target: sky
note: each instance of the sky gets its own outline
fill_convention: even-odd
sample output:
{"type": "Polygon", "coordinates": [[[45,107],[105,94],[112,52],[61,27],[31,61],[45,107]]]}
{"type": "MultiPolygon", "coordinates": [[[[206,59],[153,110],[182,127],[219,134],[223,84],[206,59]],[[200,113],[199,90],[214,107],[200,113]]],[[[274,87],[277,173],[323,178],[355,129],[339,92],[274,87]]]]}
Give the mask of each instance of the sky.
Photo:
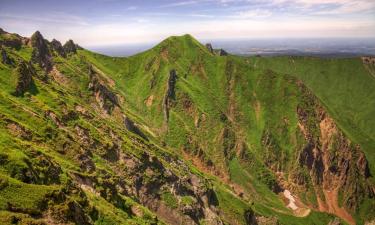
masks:
{"type": "Polygon", "coordinates": [[[375,0],[63,0],[0,0],[0,27],[9,32],[13,32],[25,36],[29,36],[38,29],[49,40],[55,38],[63,42],[72,39],[83,46],[98,46],[157,42],[171,35],[180,35],[188,33],[199,39],[236,39],[291,38],[340,37],[347,38],[366,37],[375,38],[375,0]]]}

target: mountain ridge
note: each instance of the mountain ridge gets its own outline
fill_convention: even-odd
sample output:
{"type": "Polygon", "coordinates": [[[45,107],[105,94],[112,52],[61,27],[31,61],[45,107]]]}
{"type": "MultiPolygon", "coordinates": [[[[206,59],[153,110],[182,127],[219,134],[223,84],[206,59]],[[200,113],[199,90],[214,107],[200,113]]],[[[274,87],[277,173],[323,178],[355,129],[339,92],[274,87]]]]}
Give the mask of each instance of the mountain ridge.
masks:
{"type": "MultiPolygon", "coordinates": [[[[352,142],[337,124],[320,100],[314,94],[315,88],[306,87],[298,78],[283,72],[282,63],[294,61],[301,66],[313,64],[311,59],[284,58],[268,59],[216,54],[189,35],[168,38],[152,49],[127,58],[104,56],[85,50],[70,41],[61,48],[55,40],[53,45],[37,34],[33,45],[25,38],[8,35],[1,37],[0,42],[5,53],[1,66],[2,106],[2,159],[6,166],[1,168],[2,186],[0,196],[8,196],[1,208],[6,223],[15,218],[19,221],[37,221],[41,223],[47,218],[57,223],[99,224],[140,223],[196,224],[200,223],[217,224],[325,224],[338,218],[318,211],[331,213],[351,224],[371,221],[371,207],[374,203],[373,161],[368,146],[364,145],[366,156],[362,153],[362,147],[352,142]],[[26,188],[30,185],[47,184],[46,193],[51,188],[62,188],[50,194],[35,196],[38,201],[44,202],[49,199],[49,203],[22,208],[22,200],[8,197],[16,183],[26,188]],[[31,60],[35,73],[16,72],[20,77],[10,75],[19,62],[31,60]],[[297,201],[298,211],[287,208],[288,203],[283,196],[282,190],[290,190],[297,201]],[[25,94],[19,97],[10,95],[16,89],[13,82],[17,80],[25,94]],[[30,73],[35,83],[35,91],[31,91],[30,82],[22,77],[30,73]],[[39,164],[33,160],[39,157],[50,163],[39,164]],[[50,180],[55,172],[65,179],[50,180]],[[110,216],[113,209],[120,213],[111,221],[110,216]],[[26,143],[34,149],[22,148],[26,143]],[[331,195],[330,188],[334,188],[335,195],[331,195]],[[18,119],[13,112],[20,112],[18,119]],[[9,145],[12,140],[17,144],[9,145]]],[[[337,60],[338,68],[345,61],[337,60]]]]}

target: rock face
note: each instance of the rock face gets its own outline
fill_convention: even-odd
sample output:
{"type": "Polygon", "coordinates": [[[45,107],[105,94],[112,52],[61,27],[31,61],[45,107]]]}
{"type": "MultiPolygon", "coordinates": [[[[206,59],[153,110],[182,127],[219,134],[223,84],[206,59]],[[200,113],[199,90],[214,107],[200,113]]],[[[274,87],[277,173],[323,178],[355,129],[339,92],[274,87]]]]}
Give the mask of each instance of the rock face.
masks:
{"type": "Polygon", "coordinates": [[[214,191],[210,188],[210,184],[205,180],[189,172],[186,166],[183,162],[169,157],[163,158],[175,168],[179,168],[180,172],[184,173],[187,176],[182,176],[167,168],[161,162],[158,157],[152,156],[144,152],[140,158],[131,158],[127,157],[124,159],[128,167],[125,171],[132,179],[135,186],[124,188],[131,195],[135,195],[143,205],[145,205],[157,214],[161,218],[169,224],[199,224],[203,219],[208,224],[216,225],[223,224],[219,217],[217,208],[218,202],[214,191]],[[182,198],[189,198],[189,201],[185,203],[181,202],[182,198]],[[152,179],[145,179],[142,174],[152,177],[152,179]],[[164,199],[167,194],[169,201],[166,203],[164,199]]]}
{"type": "Polygon", "coordinates": [[[61,43],[55,39],[54,38],[51,42],[51,46],[54,51],[58,54],[63,57],[66,57],[66,54],[64,49],[61,43]]]}
{"type": "Polygon", "coordinates": [[[75,43],[74,44],[73,40],[70,40],[66,42],[63,47],[65,51],[67,54],[71,53],[75,54],[77,51],[77,47],[75,43]]]}
{"type": "Polygon", "coordinates": [[[126,116],[124,116],[124,124],[127,130],[138,135],[146,140],[148,140],[148,139],[144,133],[135,125],[133,121],[126,116]]]}
{"type": "Polygon", "coordinates": [[[170,71],[170,72],[167,85],[167,90],[163,100],[163,104],[164,118],[165,122],[168,122],[169,120],[169,111],[171,106],[171,102],[175,99],[175,87],[177,79],[177,75],[175,70],[174,69],[170,71]]]}
{"type": "Polygon", "coordinates": [[[367,198],[374,199],[375,197],[374,188],[368,179],[371,175],[368,166],[367,161],[359,146],[352,143],[338,128],[333,120],[325,111],[304,86],[303,89],[311,105],[298,107],[297,111],[299,118],[299,126],[306,142],[298,157],[299,166],[303,167],[296,169],[300,172],[292,176],[293,182],[303,186],[311,180],[316,190],[322,190],[321,194],[317,193],[318,202],[320,210],[333,213],[343,218],[350,223],[355,223],[351,215],[359,206],[363,199],[367,198]],[[308,170],[309,178],[302,174],[303,168],[308,170]],[[342,196],[340,201],[338,197],[339,193],[342,196]]]}
{"type": "Polygon", "coordinates": [[[258,225],[258,222],[254,212],[252,209],[249,209],[245,211],[244,215],[246,223],[246,224],[251,225],[258,225]]]}
{"type": "Polygon", "coordinates": [[[43,37],[39,31],[37,31],[32,35],[31,40],[31,44],[33,48],[32,57],[32,62],[37,63],[38,63],[40,67],[45,69],[48,73],[52,68],[52,58],[50,52],[48,48],[48,43],[43,37]]]}
{"type": "Polygon", "coordinates": [[[119,107],[119,101],[116,95],[105,85],[103,81],[101,81],[98,74],[94,71],[92,67],[90,67],[89,71],[90,81],[89,86],[89,90],[93,91],[97,102],[98,102],[101,108],[108,114],[110,114],[116,106],[119,107]]]}
{"type": "Polygon", "coordinates": [[[31,64],[30,63],[22,62],[21,62],[16,69],[17,80],[17,84],[16,88],[15,93],[17,96],[23,95],[31,86],[33,81],[33,78],[32,78],[35,73],[35,72],[31,64]]]}
{"type": "Polygon", "coordinates": [[[11,65],[15,62],[10,58],[5,50],[6,49],[0,48],[1,50],[1,62],[4,64],[11,65]]]}

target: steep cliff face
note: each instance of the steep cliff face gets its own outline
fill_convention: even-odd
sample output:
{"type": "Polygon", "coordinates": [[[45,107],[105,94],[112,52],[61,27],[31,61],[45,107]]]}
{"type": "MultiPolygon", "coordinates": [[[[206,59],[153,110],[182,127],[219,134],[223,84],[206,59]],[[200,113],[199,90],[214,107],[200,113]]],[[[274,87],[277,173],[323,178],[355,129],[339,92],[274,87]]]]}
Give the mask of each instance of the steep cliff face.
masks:
{"type": "Polygon", "coordinates": [[[164,119],[166,123],[168,123],[169,117],[169,111],[172,105],[172,102],[175,98],[175,88],[177,77],[176,71],[174,69],[169,72],[169,73],[166,92],[164,96],[163,103],[164,119]]]}
{"type": "Polygon", "coordinates": [[[352,216],[360,206],[365,199],[374,199],[375,195],[375,187],[369,179],[371,175],[368,167],[368,163],[359,145],[353,144],[343,133],[314,96],[301,84],[301,89],[305,95],[307,101],[297,107],[298,119],[298,124],[300,131],[303,135],[305,143],[297,157],[298,164],[294,171],[298,171],[290,176],[291,181],[299,186],[306,187],[311,179],[317,200],[317,208],[322,211],[333,213],[343,218],[349,223],[354,224],[355,222],[352,216]],[[302,173],[307,170],[307,174],[302,173]]]}
{"type": "Polygon", "coordinates": [[[92,67],[90,67],[89,70],[90,83],[89,84],[89,90],[93,91],[96,100],[100,106],[105,112],[109,114],[113,111],[116,106],[119,107],[119,101],[117,97],[104,83],[100,78],[98,74],[94,71],[92,67]]]}

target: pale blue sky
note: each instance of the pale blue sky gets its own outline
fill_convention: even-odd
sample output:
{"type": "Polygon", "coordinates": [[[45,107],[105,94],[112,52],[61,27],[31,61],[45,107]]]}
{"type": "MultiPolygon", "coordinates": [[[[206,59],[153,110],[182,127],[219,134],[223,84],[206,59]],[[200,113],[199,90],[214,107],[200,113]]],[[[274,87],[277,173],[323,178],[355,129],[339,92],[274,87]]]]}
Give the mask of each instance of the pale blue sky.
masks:
{"type": "Polygon", "coordinates": [[[200,39],[240,38],[321,37],[375,37],[375,0],[199,0],[102,0],[69,0],[65,1],[57,0],[0,0],[0,27],[8,31],[18,33],[25,36],[29,36],[36,30],[40,30],[45,37],[49,39],[56,38],[62,41],[71,38],[84,46],[107,45],[149,42],[156,42],[168,36],[189,33],[200,39]]]}

